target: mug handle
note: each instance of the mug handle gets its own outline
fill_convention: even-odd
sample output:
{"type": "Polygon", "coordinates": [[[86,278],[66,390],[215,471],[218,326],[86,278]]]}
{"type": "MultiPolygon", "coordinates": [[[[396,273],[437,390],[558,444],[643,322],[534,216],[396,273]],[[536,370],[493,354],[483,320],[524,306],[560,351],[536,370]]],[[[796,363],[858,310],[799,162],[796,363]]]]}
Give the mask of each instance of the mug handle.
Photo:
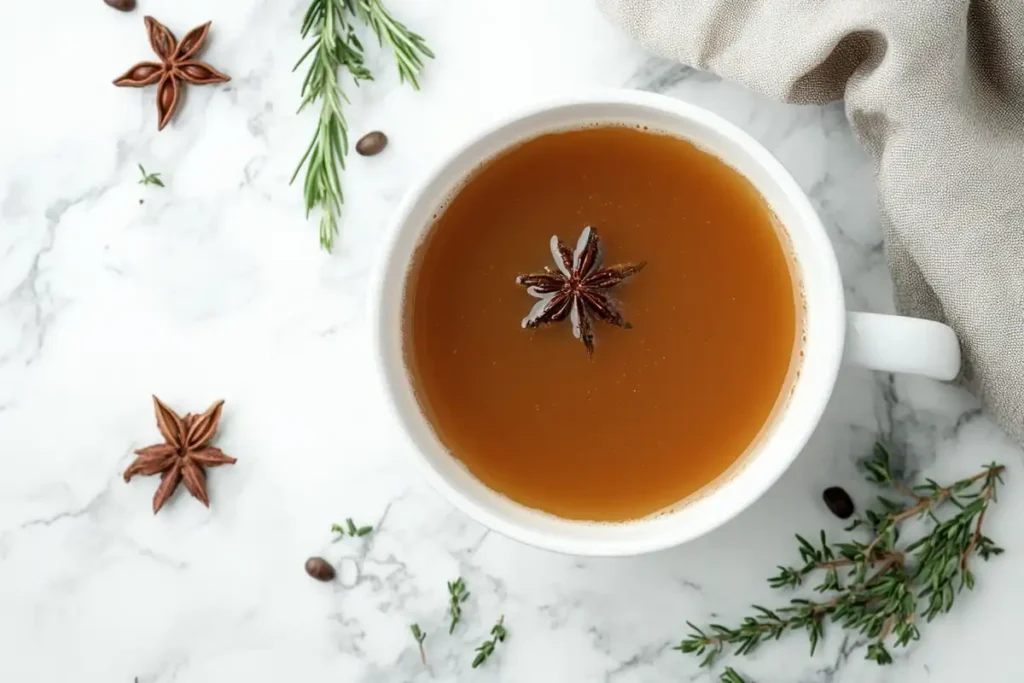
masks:
{"type": "Polygon", "coordinates": [[[845,362],[873,370],[886,372],[918,374],[940,380],[952,380],[960,373],[961,352],[959,343],[954,331],[948,326],[934,321],[909,317],[860,312],[848,312],[844,357],[845,362]]]}

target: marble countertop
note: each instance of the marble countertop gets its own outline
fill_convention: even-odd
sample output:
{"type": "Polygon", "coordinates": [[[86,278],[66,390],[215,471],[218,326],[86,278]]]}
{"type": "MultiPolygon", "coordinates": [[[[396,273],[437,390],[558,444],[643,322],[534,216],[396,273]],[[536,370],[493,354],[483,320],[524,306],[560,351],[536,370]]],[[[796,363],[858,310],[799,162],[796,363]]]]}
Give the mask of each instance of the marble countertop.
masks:
{"type": "Polygon", "coordinates": [[[354,135],[382,128],[392,140],[384,156],[350,159],[342,233],[331,256],[318,249],[316,221],[303,219],[300,188],[287,182],[314,126],[315,114],[295,115],[301,78],[290,70],[303,48],[297,35],[305,0],[141,1],[139,11],[122,15],[97,0],[3,3],[0,84],[0,631],[0,680],[12,683],[191,683],[241,681],[632,683],[718,680],[672,648],[686,633],[685,621],[735,621],[754,603],[780,603],[764,581],[777,564],[793,561],[793,532],[839,531],[819,500],[823,487],[839,483],[868,501],[855,466],[879,435],[905,455],[905,471],[943,479],[973,473],[981,463],[997,459],[1011,468],[1007,493],[990,518],[990,533],[1008,553],[978,570],[978,588],[885,669],[863,660],[864,643],[833,632],[813,658],[797,634],[733,664],[756,682],[956,682],[984,672],[987,681],[1021,681],[1017,618],[1024,606],[1024,555],[1012,523],[1024,513],[1020,454],[962,391],[920,379],[844,370],[824,420],[804,453],[771,492],[728,525],[687,546],[645,557],[595,560],[561,556],[523,546],[489,532],[450,507],[412,473],[388,423],[367,357],[366,279],[383,245],[388,214],[421,169],[466,133],[525,100],[587,87],[627,87],[660,92],[713,109],[752,133],[779,157],[811,195],[835,242],[851,307],[882,312],[892,310],[869,166],[846,125],[841,104],[820,108],[782,105],[647,54],[604,21],[590,0],[389,0],[393,12],[428,39],[436,53],[418,94],[399,84],[391,59],[372,48],[369,63],[378,80],[351,90],[350,125],[354,135]],[[239,464],[210,472],[210,511],[180,491],[157,517],[149,511],[156,479],[121,480],[132,451],[157,439],[149,396],[154,393],[180,409],[202,410],[217,397],[227,401],[218,444],[239,464]],[[204,59],[234,77],[228,85],[191,88],[173,125],[158,134],[153,90],[114,89],[109,81],[150,53],[141,19],[149,11],[179,34],[212,18],[204,59]],[[456,634],[445,633],[446,581],[462,575],[473,593],[456,634]],[[471,651],[502,613],[511,636],[485,668],[470,670],[471,651]],[[348,516],[377,528],[367,539],[333,542],[330,527],[348,516]],[[305,557],[322,554],[337,565],[338,581],[315,583],[302,571],[305,557]],[[428,668],[423,668],[407,626],[416,621],[427,631],[428,668]],[[165,189],[139,186],[138,164],[163,174],[165,189]]]}

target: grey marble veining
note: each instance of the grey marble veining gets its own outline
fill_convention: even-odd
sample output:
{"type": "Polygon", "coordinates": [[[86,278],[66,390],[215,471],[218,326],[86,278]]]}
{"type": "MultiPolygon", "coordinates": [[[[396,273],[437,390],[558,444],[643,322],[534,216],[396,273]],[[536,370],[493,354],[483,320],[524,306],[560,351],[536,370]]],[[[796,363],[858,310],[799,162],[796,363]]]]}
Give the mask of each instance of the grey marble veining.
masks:
{"type": "Polygon", "coordinates": [[[906,456],[900,463],[907,476],[957,477],[995,459],[1010,466],[1009,484],[988,528],[1008,553],[978,570],[978,589],[884,670],[863,660],[864,643],[833,631],[812,659],[801,636],[793,636],[733,664],[759,683],[959,682],[976,676],[983,659],[987,681],[1021,681],[1016,625],[1024,600],[1017,578],[1024,566],[1014,522],[1024,513],[1024,495],[1017,490],[1022,456],[960,390],[924,380],[844,370],[820,427],[797,462],[767,495],[723,528],[681,548],[641,558],[596,560],[560,556],[517,545],[463,517],[414,477],[386,424],[365,336],[367,278],[383,243],[389,211],[427,163],[515,103],[576,89],[631,86],[705,105],[751,132],[779,157],[810,195],[835,243],[851,308],[883,312],[892,310],[870,171],[844,120],[842,106],[799,107],[773,103],[712,76],[652,58],[604,22],[589,0],[497,2],[490,0],[389,0],[394,13],[428,38],[436,53],[418,94],[399,84],[392,63],[373,49],[369,62],[378,80],[352,89],[348,117],[354,135],[380,128],[392,139],[386,154],[369,161],[354,156],[345,178],[347,201],[337,251],[328,257],[317,249],[316,223],[302,218],[301,190],[287,182],[312,130],[315,114],[295,115],[301,78],[290,70],[302,47],[297,31],[305,1],[141,2],[137,12],[123,16],[95,0],[3,4],[0,83],[0,589],[0,680],[13,682],[182,683],[253,681],[640,683],[717,680],[671,647],[686,633],[685,621],[735,621],[754,603],[779,603],[763,579],[792,557],[792,533],[840,532],[819,501],[822,488],[839,482],[867,502],[855,465],[879,434],[906,456]],[[148,397],[154,392],[181,409],[202,409],[217,397],[227,399],[219,445],[240,462],[210,473],[211,511],[180,492],[156,518],[149,512],[155,479],[120,480],[133,450],[156,439],[148,397]],[[233,78],[226,86],[191,88],[172,126],[157,134],[153,90],[115,89],[109,81],[150,53],[141,21],[148,11],[180,34],[207,19],[215,22],[203,57],[233,78]],[[447,636],[445,581],[463,575],[473,594],[458,630],[447,636]],[[471,651],[502,614],[511,636],[485,668],[470,670],[471,651]],[[329,525],[350,516],[378,527],[367,539],[332,542],[329,525]],[[340,578],[327,586],[309,580],[301,563],[315,553],[334,561],[340,578]],[[165,189],[139,187],[136,164],[164,174],[165,189]],[[426,669],[407,628],[416,621],[428,632],[426,669]]]}

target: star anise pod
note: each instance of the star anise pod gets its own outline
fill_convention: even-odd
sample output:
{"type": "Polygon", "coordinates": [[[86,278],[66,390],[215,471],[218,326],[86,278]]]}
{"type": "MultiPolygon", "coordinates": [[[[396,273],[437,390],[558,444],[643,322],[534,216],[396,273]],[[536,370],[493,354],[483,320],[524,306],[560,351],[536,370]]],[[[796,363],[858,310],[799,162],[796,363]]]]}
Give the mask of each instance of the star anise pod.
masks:
{"type": "Polygon", "coordinates": [[[534,328],[544,324],[563,320],[568,316],[571,320],[575,337],[582,340],[591,357],[594,351],[591,316],[621,327],[630,328],[607,291],[641,270],[647,263],[625,264],[602,268],[603,248],[596,229],[588,226],[583,231],[577,243],[575,251],[571,251],[556,235],[551,238],[550,246],[558,271],[554,272],[547,268],[543,273],[519,275],[515,282],[528,288],[528,293],[540,299],[522,322],[523,328],[534,328]]]}
{"type": "Polygon", "coordinates": [[[161,131],[170,120],[179,104],[182,82],[199,85],[230,81],[229,77],[221,73],[208,64],[191,58],[204,46],[211,21],[192,30],[179,43],[171,31],[151,16],[146,16],[145,21],[151,46],[161,62],[139,62],[113,83],[117,86],[130,87],[144,87],[158,82],[157,93],[158,127],[161,131]]]}
{"type": "Polygon", "coordinates": [[[124,472],[124,478],[127,483],[135,475],[162,475],[153,503],[154,514],[159,511],[182,481],[190,493],[209,508],[209,501],[204,468],[236,463],[236,458],[225,455],[220,449],[207,445],[216,432],[224,401],[217,401],[202,415],[187,414],[182,418],[154,396],[154,401],[157,425],[166,443],[153,445],[134,451],[138,456],[124,472]]]}

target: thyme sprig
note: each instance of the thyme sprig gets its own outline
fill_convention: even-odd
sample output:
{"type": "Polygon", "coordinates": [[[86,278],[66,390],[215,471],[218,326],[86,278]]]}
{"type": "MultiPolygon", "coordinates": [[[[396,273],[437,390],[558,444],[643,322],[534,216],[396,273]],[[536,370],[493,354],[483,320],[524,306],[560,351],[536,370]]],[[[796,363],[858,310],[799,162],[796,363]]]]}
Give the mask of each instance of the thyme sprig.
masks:
{"type": "Polygon", "coordinates": [[[692,632],[675,649],[703,657],[701,666],[711,665],[730,646],[737,655],[749,654],[766,640],[777,639],[789,631],[806,631],[812,654],[825,632],[826,621],[870,639],[865,658],[880,664],[892,663],[889,646],[903,647],[919,638],[921,621],[928,622],[951,609],[959,591],[973,589],[976,580],[969,563],[975,554],[985,560],[1004,551],[982,532],[986,512],[995,499],[1005,467],[994,462],[972,476],[945,487],[928,478],[923,485],[909,487],[893,477],[888,450],[879,444],[865,467],[869,481],[894,490],[896,498],[878,497],[878,506],[853,522],[846,531],[867,530],[866,540],[830,543],[822,531],[817,545],[797,535],[800,565],[779,567],[779,572],[767,580],[773,589],[792,589],[800,586],[812,575],[823,575],[813,590],[825,597],[817,601],[794,597],[788,605],[774,610],[754,604],[754,613],[732,627],[714,624],[702,629],[688,622],[692,632]],[[900,526],[909,519],[926,519],[933,524],[929,532],[909,543],[901,543],[900,526]],[[944,519],[937,513],[952,506],[956,512],[944,519]]]}
{"type": "Polygon", "coordinates": [[[459,621],[462,613],[462,609],[461,605],[469,598],[470,594],[462,577],[461,577],[447,583],[450,598],[449,611],[451,621],[449,630],[449,634],[453,633],[456,625],[459,621]]]}
{"type": "Polygon", "coordinates": [[[477,653],[472,663],[472,668],[476,668],[485,662],[493,653],[498,643],[504,642],[507,636],[507,631],[504,625],[504,616],[502,616],[492,628],[490,633],[492,638],[483,642],[476,649],[477,653]]]}
{"type": "Polygon", "coordinates": [[[418,89],[418,76],[426,59],[434,57],[423,39],[393,18],[380,0],[312,0],[302,22],[301,33],[303,40],[313,36],[313,42],[295,65],[295,71],[309,59],[309,68],[302,86],[300,112],[317,101],[322,105],[316,130],[291,179],[292,183],[305,166],[304,198],[307,216],[315,208],[321,209],[320,242],[322,247],[330,252],[338,229],[338,221],[344,201],[341,179],[349,146],[348,126],[342,110],[348,99],[341,85],[339,71],[347,70],[356,86],[362,81],[374,79],[364,62],[364,49],[356,34],[354,18],[371,27],[381,45],[389,44],[397,60],[400,78],[418,89]]]}
{"type": "Polygon", "coordinates": [[[140,162],[138,166],[141,173],[141,178],[138,184],[146,186],[151,185],[157,186],[162,188],[165,187],[164,183],[161,178],[161,173],[148,173],[140,162]]]}
{"type": "Polygon", "coordinates": [[[332,533],[338,533],[342,537],[347,535],[353,537],[362,537],[368,535],[373,532],[373,527],[368,525],[366,526],[357,526],[354,522],[352,518],[346,518],[344,526],[340,524],[333,524],[331,528],[332,533]]]}

